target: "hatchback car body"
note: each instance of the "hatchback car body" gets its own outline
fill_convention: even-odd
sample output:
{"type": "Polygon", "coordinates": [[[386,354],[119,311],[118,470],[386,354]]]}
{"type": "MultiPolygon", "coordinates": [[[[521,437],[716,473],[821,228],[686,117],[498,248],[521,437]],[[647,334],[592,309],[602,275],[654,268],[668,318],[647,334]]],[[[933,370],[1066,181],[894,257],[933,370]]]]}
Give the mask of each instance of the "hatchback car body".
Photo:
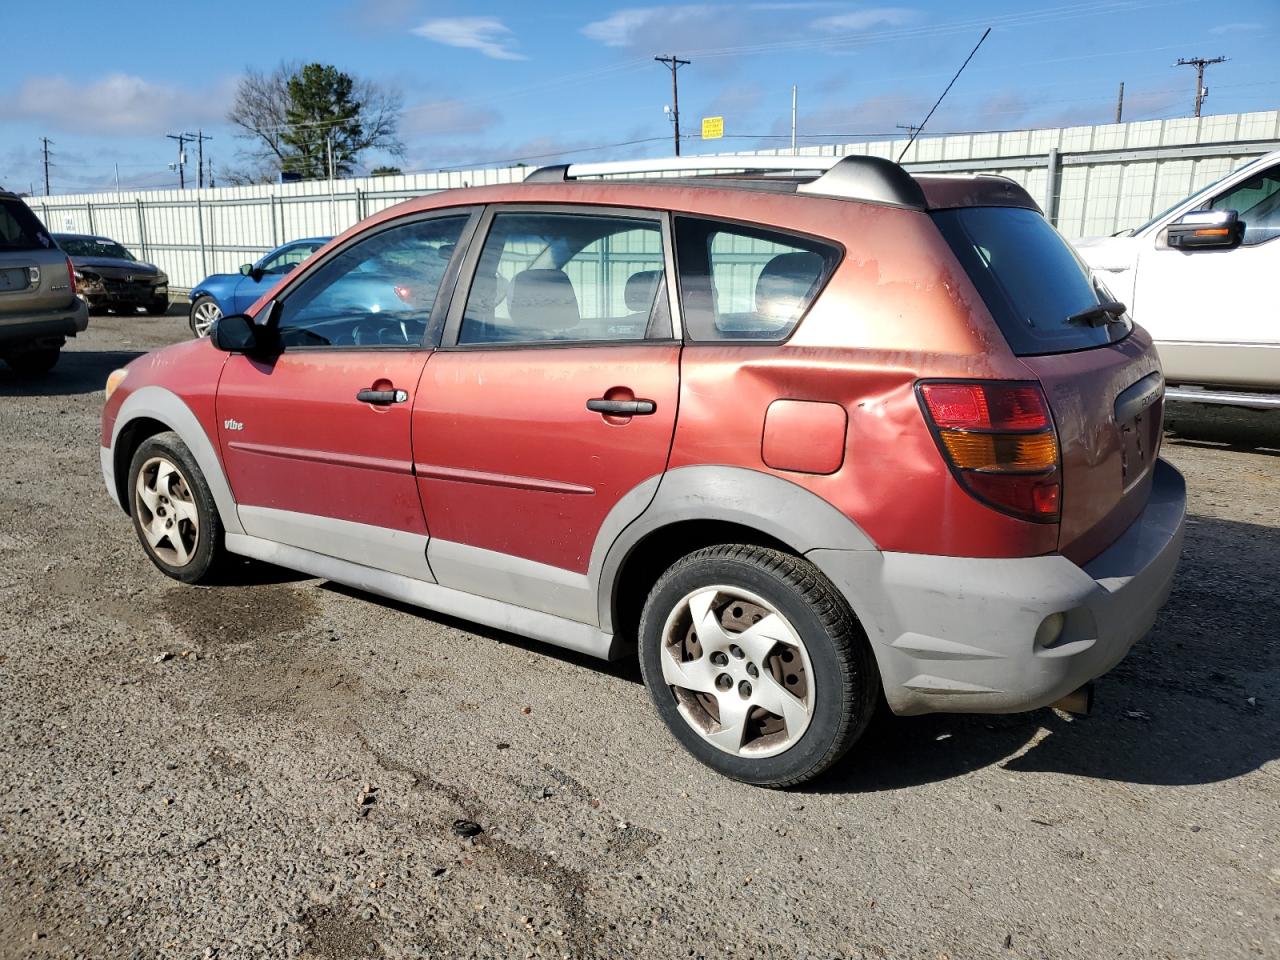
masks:
{"type": "Polygon", "coordinates": [[[315,237],[291,241],[273,249],[253,263],[244,264],[236,274],[215,274],[206,278],[190,291],[189,298],[191,302],[190,323],[193,333],[198,337],[207,336],[211,326],[221,315],[242,313],[277,284],[281,279],[329,241],[330,237],[315,237]]]}
{"type": "Polygon", "coordinates": [[[0,190],[0,356],[17,374],[42,375],[54,366],[67,337],[73,337],[87,328],[88,312],[86,305],[76,297],[76,279],[71,261],[20,197],[0,190]]]}
{"type": "Polygon", "coordinates": [[[1057,702],[1112,667],[1150,627],[1171,586],[1182,538],[1186,491],[1179,473],[1159,458],[1163,381],[1150,338],[1107,298],[1020,186],[996,177],[912,177],[885,159],[716,158],[539,170],[522,184],[443,191],[382,212],[337,238],[245,316],[224,316],[211,337],[146,355],[112,376],[102,422],[103,477],[159,569],[187,582],[208,578],[225,552],[253,557],[601,657],[638,656],[654,703],[676,738],[705,764],[745,781],[778,787],[814,777],[852,746],[882,698],[895,713],[1024,711],[1057,702]],[[396,303],[367,308],[349,293],[365,273],[397,279],[396,303]],[[716,168],[718,176],[608,180],[609,174],[716,168]]]}
{"type": "Polygon", "coordinates": [[[155,265],[138,260],[133,253],[116,241],[109,238],[91,235],[61,233],[53,235],[58,244],[71,259],[75,268],[79,295],[94,313],[112,309],[132,313],[143,307],[149,314],[162,315],[168,311],[168,276],[155,265]]]}

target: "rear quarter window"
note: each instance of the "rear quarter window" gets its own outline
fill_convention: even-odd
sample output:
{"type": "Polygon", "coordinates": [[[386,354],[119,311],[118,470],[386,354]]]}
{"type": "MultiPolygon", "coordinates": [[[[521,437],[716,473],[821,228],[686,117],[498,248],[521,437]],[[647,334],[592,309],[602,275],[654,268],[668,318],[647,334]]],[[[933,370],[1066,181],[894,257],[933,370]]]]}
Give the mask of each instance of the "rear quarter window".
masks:
{"type": "Polygon", "coordinates": [[[687,339],[698,341],[781,341],[791,334],[838,264],[841,252],[836,246],[809,238],[739,224],[691,217],[676,217],[675,234],[683,316],[687,339]]]}
{"type": "Polygon", "coordinates": [[[0,197],[0,251],[18,251],[48,249],[54,245],[48,234],[35,216],[21,200],[0,197]]]}
{"type": "Polygon", "coordinates": [[[1113,322],[1095,326],[1085,322],[1072,322],[1068,319],[1113,298],[1093,279],[1091,272],[1057,231],[1035,210],[1010,207],[968,207],[935,211],[931,215],[1016,355],[1027,356],[1077,351],[1120,341],[1130,333],[1132,326],[1127,314],[1113,322]]]}

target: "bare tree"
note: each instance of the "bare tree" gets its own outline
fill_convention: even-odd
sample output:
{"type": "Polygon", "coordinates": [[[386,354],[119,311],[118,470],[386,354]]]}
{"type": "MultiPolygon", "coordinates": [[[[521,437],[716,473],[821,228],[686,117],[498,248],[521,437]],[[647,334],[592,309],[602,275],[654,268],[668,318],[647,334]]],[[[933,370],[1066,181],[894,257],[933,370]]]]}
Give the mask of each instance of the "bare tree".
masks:
{"type": "Polygon", "coordinates": [[[375,148],[402,157],[405,148],[396,135],[403,102],[401,92],[368,79],[355,79],[324,65],[284,62],[269,72],[248,68],[241,79],[228,118],[240,131],[248,146],[238,154],[243,166],[223,172],[225,182],[239,184],[271,182],[284,170],[311,177],[323,175],[323,167],[317,163],[317,149],[324,154],[326,141],[331,140],[335,170],[342,175],[350,172],[360,152],[375,148]],[[344,103],[326,102],[322,91],[319,106],[313,83],[305,81],[320,72],[339,79],[345,92],[344,103]],[[310,94],[306,104],[298,102],[304,91],[310,94]]]}

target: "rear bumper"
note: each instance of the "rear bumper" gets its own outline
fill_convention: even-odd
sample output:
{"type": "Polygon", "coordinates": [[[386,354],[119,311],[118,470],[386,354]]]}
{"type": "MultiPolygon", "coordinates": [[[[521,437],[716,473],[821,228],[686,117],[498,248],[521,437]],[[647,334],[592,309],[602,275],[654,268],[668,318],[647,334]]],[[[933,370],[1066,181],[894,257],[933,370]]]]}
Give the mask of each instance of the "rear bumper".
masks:
{"type": "Polygon", "coordinates": [[[1111,669],[1150,628],[1169,594],[1181,550],[1186,508],[1185,481],[1175,468],[1161,460],[1156,465],[1150,498],[1142,514],[1106,551],[1082,567],[1059,555],[1014,559],[984,559],[817,550],[807,555],[844,591],[872,641],[890,707],[899,715],[938,712],[1006,713],[1042,708],[1111,669]]]}
{"type": "Polygon", "coordinates": [[[58,310],[10,315],[0,314],[0,346],[19,345],[38,345],[43,341],[72,337],[88,327],[88,306],[79,299],[74,299],[71,304],[58,310]]]}

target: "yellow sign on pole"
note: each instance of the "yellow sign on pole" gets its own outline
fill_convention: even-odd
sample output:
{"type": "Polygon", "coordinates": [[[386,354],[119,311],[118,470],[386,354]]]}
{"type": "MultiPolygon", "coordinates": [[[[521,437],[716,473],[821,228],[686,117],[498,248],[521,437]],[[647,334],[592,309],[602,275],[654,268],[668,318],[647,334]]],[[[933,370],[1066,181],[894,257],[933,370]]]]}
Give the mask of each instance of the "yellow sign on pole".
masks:
{"type": "Polygon", "coordinates": [[[724,127],[724,118],[722,117],[713,117],[703,118],[701,122],[701,136],[703,140],[719,139],[723,137],[724,127]]]}

